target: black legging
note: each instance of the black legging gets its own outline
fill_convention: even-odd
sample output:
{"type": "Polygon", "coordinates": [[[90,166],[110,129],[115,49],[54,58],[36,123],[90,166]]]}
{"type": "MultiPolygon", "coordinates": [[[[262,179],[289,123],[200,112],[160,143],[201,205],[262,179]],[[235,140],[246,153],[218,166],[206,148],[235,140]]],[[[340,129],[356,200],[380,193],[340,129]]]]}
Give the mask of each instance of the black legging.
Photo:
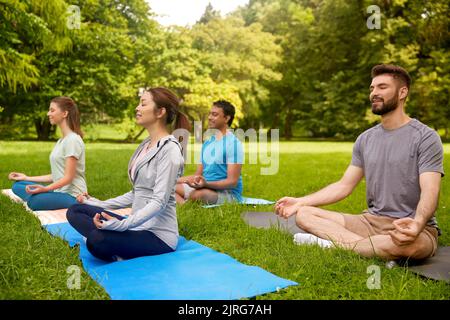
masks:
{"type": "MultiPolygon", "coordinates": [[[[94,224],[93,219],[96,213],[106,212],[107,214],[120,220],[124,219],[124,217],[105,210],[99,207],[83,204],[75,204],[68,209],[67,214],[67,218],[70,224],[81,234],[87,238],[86,244],[89,251],[93,256],[106,261],[116,261],[117,258],[130,259],[144,256],[157,255],[175,251],[153,233],[149,231],[128,231],[121,232],[98,229],[94,224]]],[[[101,220],[106,220],[102,216],[101,220]]]]}

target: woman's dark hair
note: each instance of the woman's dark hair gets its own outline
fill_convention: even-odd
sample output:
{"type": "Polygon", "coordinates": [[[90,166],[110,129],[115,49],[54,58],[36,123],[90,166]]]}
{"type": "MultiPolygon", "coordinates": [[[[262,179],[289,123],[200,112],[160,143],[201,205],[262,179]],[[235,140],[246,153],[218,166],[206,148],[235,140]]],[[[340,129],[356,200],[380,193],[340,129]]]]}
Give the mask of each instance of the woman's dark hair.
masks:
{"type": "Polygon", "coordinates": [[[182,128],[189,131],[191,127],[190,122],[186,115],[180,111],[180,101],[176,94],[166,88],[162,87],[158,87],[154,88],[150,88],[145,90],[150,93],[157,108],[165,108],[167,116],[166,119],[166,124],[172,124],[175,119],[174,130],[182,128]]]}
{"type": "Polygon", "coordinates": [[[235,113],[235,107],[229,102],[225,100],[218,100],[213,103],[213,107],[214,106],[221,108],[222,108],[223,111],[225,116],[230,116],[230,118],[228,122],[227,123],[230,127],[234,119],[235,113]]]}
{"type": "Polygon", "coordinates": [[[56,97],[51,100],[51,103],[55,103],[63,112],[68,111],[67,121],[69,128],[74,132],[79,135],[83,138],[83,132],[81,131],[80,118],[80,114],[77,106],[73,99],[69,97],[61,96],[60,97],[56,97]]]}

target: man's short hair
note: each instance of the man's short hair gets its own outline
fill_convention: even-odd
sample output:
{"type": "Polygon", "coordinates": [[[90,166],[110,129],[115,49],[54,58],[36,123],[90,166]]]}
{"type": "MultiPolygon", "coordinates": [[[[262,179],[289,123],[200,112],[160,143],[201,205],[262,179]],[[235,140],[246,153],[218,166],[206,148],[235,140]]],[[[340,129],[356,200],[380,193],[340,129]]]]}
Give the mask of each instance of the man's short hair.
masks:
{"type": "Polygon", "coordinates": [[[230,116],[230,119],[227,124],[229,125],[230,127],[234,119],[235,113],[235,107],[229,102],[225,100],[219,100],[214,102],[213,101],[213,106],[215,106],[221,108],[222,108],[223,111],[225,116],[230,116]]]}
{"type": "Polygon", "coordinates": [[[408,88],[408,92],[409,91],[411,82],[411,78],[407,71],[401,67],[399,66],[387,64],[381,64],[373,67],[371,73],[372,79],[377,76],[385,74],[389,74],[393,76],[393,78],[399,81],[408,88]]]}

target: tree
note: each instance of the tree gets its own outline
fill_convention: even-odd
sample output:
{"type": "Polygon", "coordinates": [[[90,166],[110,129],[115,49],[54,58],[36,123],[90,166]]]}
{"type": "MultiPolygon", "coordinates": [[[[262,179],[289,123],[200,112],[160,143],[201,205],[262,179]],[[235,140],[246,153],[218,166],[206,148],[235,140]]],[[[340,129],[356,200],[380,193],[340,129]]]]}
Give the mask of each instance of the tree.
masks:
{"type": "Polygon", "coordinates": [[[201,24],[206,24],[210,22],[212,20],[218,18],[220,18],[220,12],[215,10],[214,9],[211,3],[209,2],[205,9],[205,10],[202,16],[198,22],[196,23],[201,24]]]}
{"type": "Polygon", "coordinates": [[[35,55],[42,52],[61,52],[70,48],[71,44],[68,34],[69,32],[65,27],[66,10],[67,6],[65,2],[61,0],[49,1],[44,2],[35,0],[22,1],[14,0],[2,0],[0,6],[0,88],[5,88],[11,90],[14,94],[19,86],[26,90],[38,82],[39,71],[36,65],[35,55]]]}
{"type": "Polygon", "coordinates": [[[414,81],[407,107],[409,114],[437,128],[448,128],[448,55],[449,41],[448,24],[449,8],[448,1],[441,0],[429,2],[415,0],[393,1],[295,0],[251,0],[245,8],[239,10],[234,14],[243,17],[248,25],[258,22],[263,26],[263,30],[277,36],[283,49],[278,71],[283,74],[283,79],[271,83],[269,87],[271,100],[262,106],[263,120],[272,127],[284,127],[284,136],[289,139],[293,134],[293,127],[300,127],[315,137],[353,137],[372,124],[372,119],[367,119],[368,101],[368,85],[370,81],[370,69],[378,63],[392,63],[401,65],[409,71],[414,81]],[[365,24],[368,18],[367,7],[375,4],[381,9],[381,29],[369,30],[365,24]]]}
{"type": "Polygon", "coordinates": [[[147,71],[147,83],[153,85],[164,85],[174,90],[182,98],[184,111],[194,120],[200,120],[205,123],[207,115],[212,104],[215,100],[222,99],[228,100],[234,104],[237,110],[235,120],[240,125],[246,124],[251,117],[255,118],[258,112],[259,103],[267,98],[266,82],[279,80],[280,75],[273,71],[279,59],[278,54],[280,49],[275,43],[275,37],[268,33],[262,31],[260,25],[256,24],[246,27],[242,19],[234,17],[228,18],[215,18],[206,23],[198,23],[191,28],[175,27],[169,28],[166,32],[164,46],[157,55],[157,61],[147,71]]]}
{"type": "Polygon", "coordinates": [[[280,60],[281,47],[276,44],[276,37],[269,33],[262,30],[262,24],[256,23],[247,26],[242,18],[234,16],[225,18],[212,20],[205,24],[195,24],[191,31],[194,48],[204,53],[203,63],[209,68],[212,81],[217,84],[228,82],[238,89],[240,99],[242,103],[242,112],[245,116],[240,123],[243,127],[259,127],[260,122],[258,120],[260,115],[259,106],[269,99],[268,83],[281,80],[281,74],[275,70],[280,60]]]}
{"type": "MultiPolygon", "coordinates": [[[[0,123],[3,132],[14,119],[24,123],[34,123],[39,139],[48,139],[53,132],[45,114],[51,97],[67,94],[77,100],[82,113],[83,123],[100,121],[117,122],[127,117],[124,127],[131,127],[133,111],[137,102],[138,87],[165,86],[174,90],[182,100],[182,108],[192,119],[205,121],[211,102],[220,98],[232,101],[238,109],[236,118],[242,128],[265,126],[272,128],[283,128],[284,137],[291,138],[299,129],[304,136],[350,138],[372,125],[378,118],[369,115],[368,87],[371,67],[380,63],[394,63],[405,67],[414,79],[406,107],[410,115],[449,135],[450,119],[449,97],[450,71],[449,2],[444,0],[427,1],[409,0],[378,1],[366,0],[250,0],[246,6],[223,18],[209,3],[200,21],[191,27],[162,28],[153,20],[146,0],[84,0],[74,1],[81,11],[81,29],[69,29],[66,22],[68,3],[63,1],[3,0],[0,4],[0,123]],[[368,29],[366,22],[370,15],[366,9],[372,5],[378,5],[381,16],[381,29],[368,29]]],[[[130,140],[137,134],[129,130],[130,140]]]]}
{"type": "Polygon", "coordinates": [[[137,89],[144,80],[144,71],[139,77],[139,72],[147,62],[146,60],[158,46],[154,41],[160,31],[154,21],[149,18],[149,7],[144,0],[127,1],[126,4],[116,0],[92,1],[78,1],[81,13],[81,27],[70,32],[70,39],[74,50],[62,52],[33,51],[36,56],[36,65],[40,74],[38,82],[27,91],[19,90],[14,96],[8,93],[2,94],[0,104],[6,108],[1,117],[11,117],[18,114],[25,115],[34,124],[40,140],[50,139],[52,129],[45,114],[50,100],[54,96],[65,95],[71,96],[77,103],[82,114],[83,123],[113,118],[120,120],[137,100],[137,89]]]}

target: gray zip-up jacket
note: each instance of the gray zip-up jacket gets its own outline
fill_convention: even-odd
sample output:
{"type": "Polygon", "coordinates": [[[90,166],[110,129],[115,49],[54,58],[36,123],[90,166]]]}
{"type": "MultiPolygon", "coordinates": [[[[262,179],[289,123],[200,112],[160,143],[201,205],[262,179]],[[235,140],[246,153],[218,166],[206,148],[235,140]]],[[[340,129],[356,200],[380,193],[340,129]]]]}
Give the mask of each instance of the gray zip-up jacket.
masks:
{"type": "Polygon", "coordinates": [[[110,230],[122,232],[126,230],[137,231],[147,230],[152,232],[174,250],[177,246],[179,233],[176,212],[175,188],[177,179],[183,175],[184,161],[181,146],[172,134],[159,141],[156,148],[151,149],[147,155],[136,164],[135,175],[131,177],[131,165],[150,138],[145,139],[139,146],[131,158],[128,167],[128,176],[133,186],[133,190],[118,197],[103,201],[91,197],[83,203],[100,207],[109,210],[132,207],[132,214],[126,219],[120,221],[116,219],[103,222],[102,230],[110,230]]]}

